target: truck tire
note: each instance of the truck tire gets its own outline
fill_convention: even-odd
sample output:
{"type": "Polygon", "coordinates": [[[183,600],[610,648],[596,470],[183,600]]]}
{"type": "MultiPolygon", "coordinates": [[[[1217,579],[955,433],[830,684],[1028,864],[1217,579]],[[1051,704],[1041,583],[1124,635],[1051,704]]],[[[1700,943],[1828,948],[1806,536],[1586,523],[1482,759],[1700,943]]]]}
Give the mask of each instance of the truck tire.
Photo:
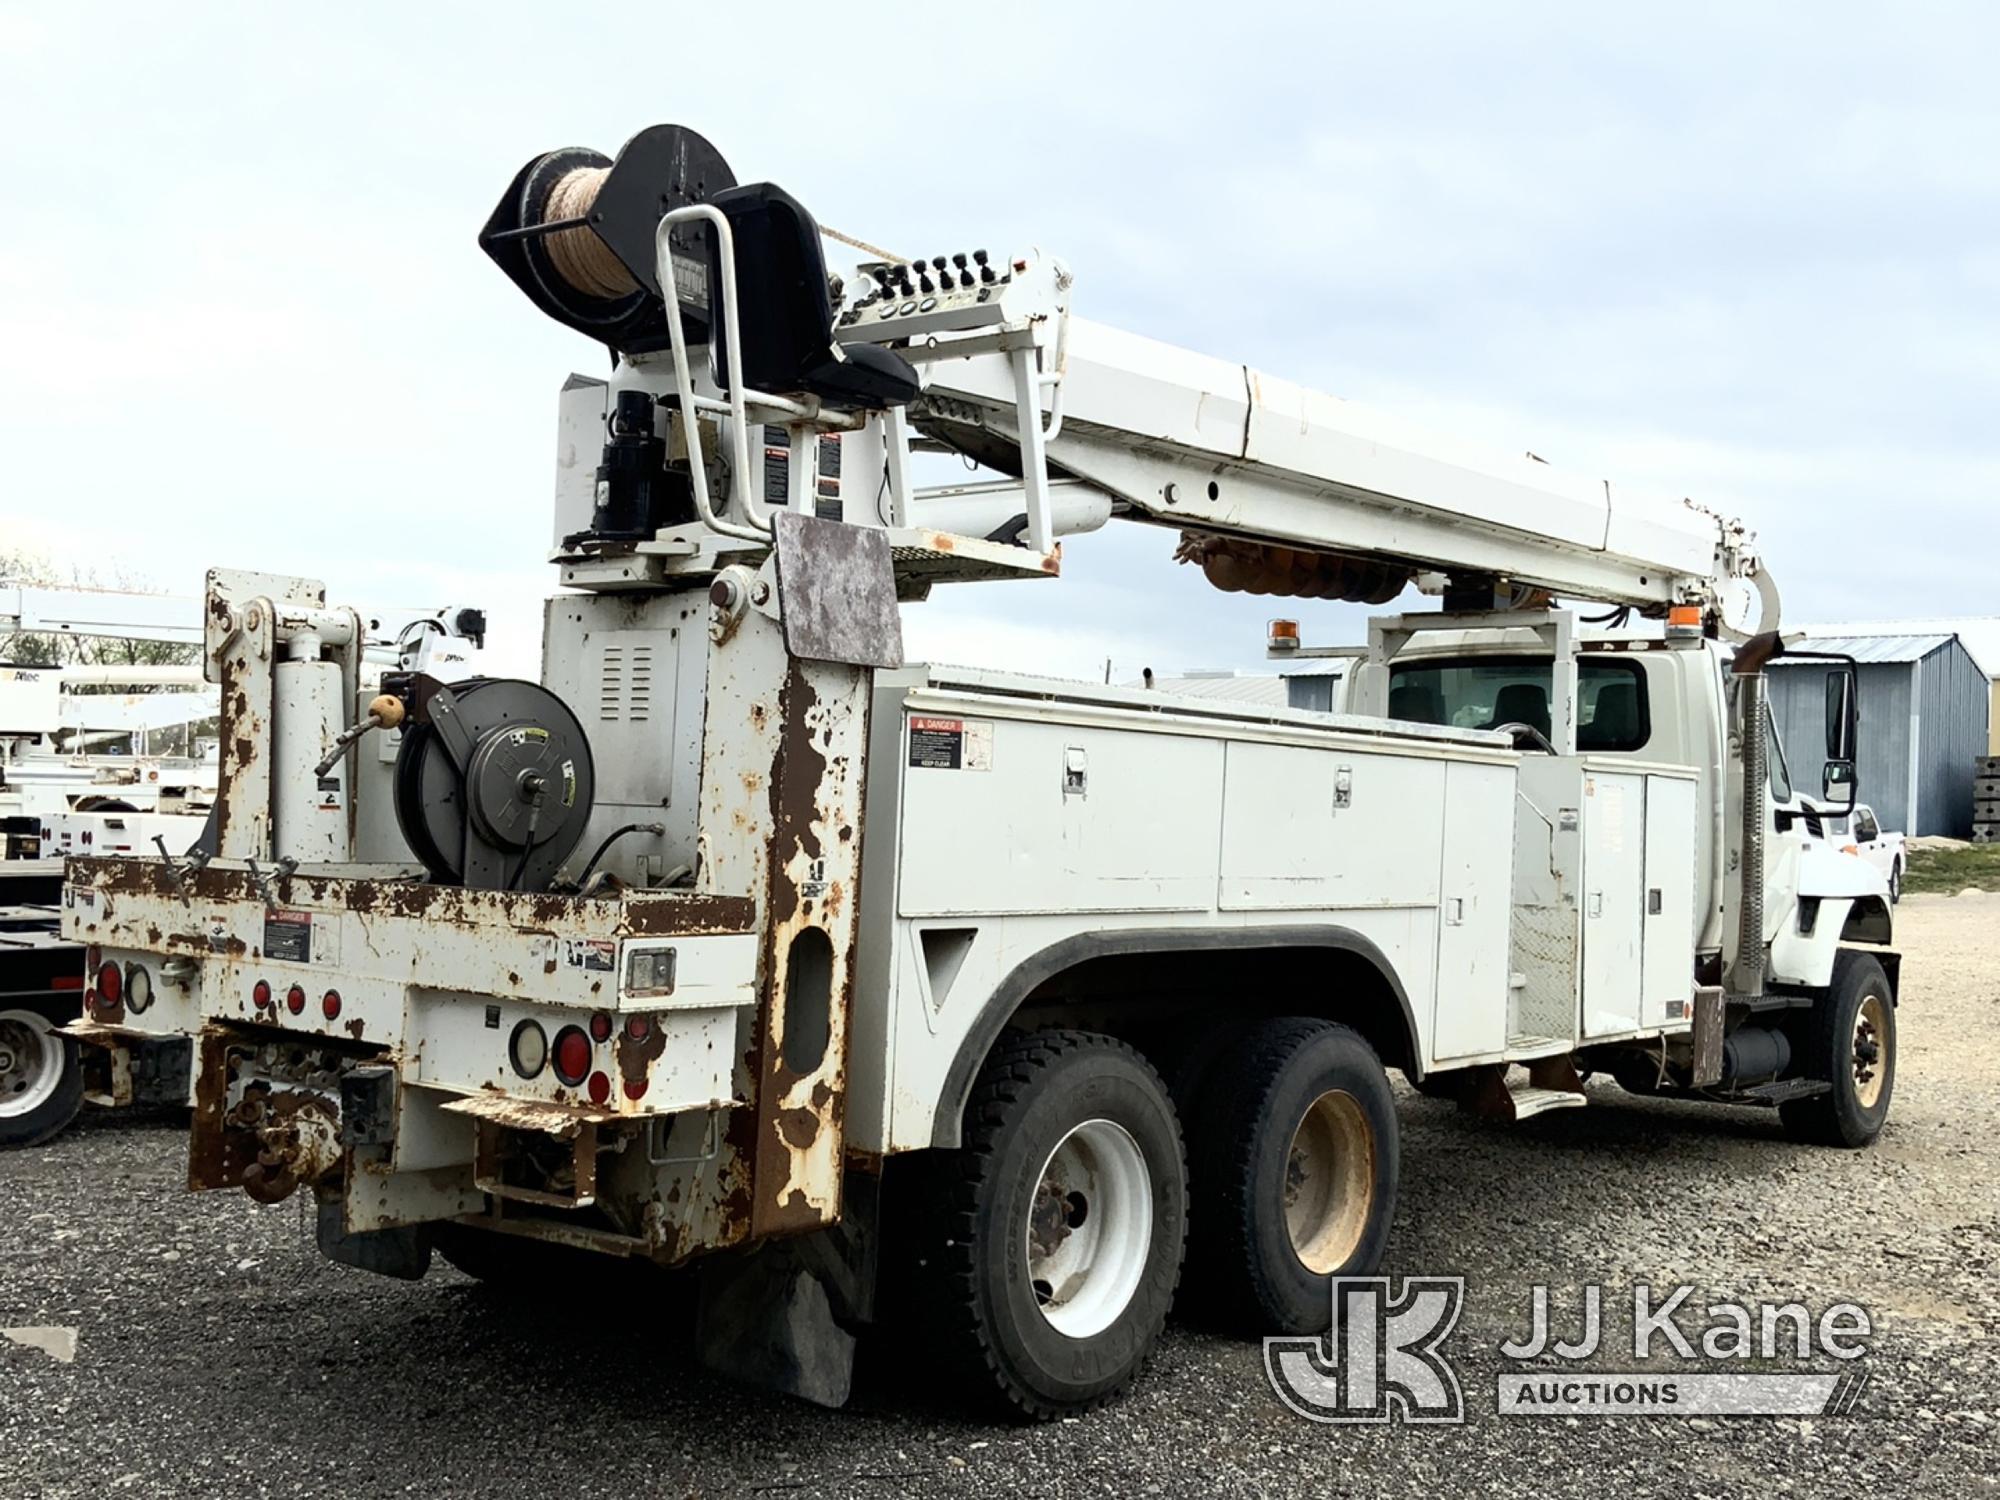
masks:
{"type": "Polygon", "coordinates": [[[1783,1103],[1779,1112],[1788,1135],[1801,1142],[1855,1148],[1873,1142],[1886,1121],[1893,1092],[1895,1069],[1895,1006],[1883,967],[1874,956],[1844,949],[1837,956],[1830,989],[1800,1019],[1799,1041],[1806,1064],[1802,1076],[1830,1081],[1829,1092],[1783,1103]]]}
{"type": "Polygon", "coordinates": [[[1200,1118],[1193,1125],[1189,1288],[1216,1322],[1241,1332],[1296,1335],[1323,1332],[1331,1323],[1331,1279],[1372,1273],[1379,1264],[1391,1225],[1398,1178],[1398,1125],[1387,1075],[1370,1045],[1350,1028],[1311,1018],[1281,1018],[1254,1025],[1217,1064],[1200,1118]]]}
{"type": "Polygon", "coordinates": [[[73,1120],[82,1105],[83,1082],[78,1043],[59,1034],[47,1018],[34,1011],[16,1008],[0,1010],[0,1149],[39,1145],[55,1136],[73,1120]]]}
{"type": "Polygon", "coordinates": [[[987,1060],[966,1104],[962,1148],[944,1160],[932,1200],[921,1263],[940,1356],[977,1388],[995,1390],[1016,1417],[1045,1420],[1102,1406],[1134,1381],[1161,1332],[1178,1283],[1186,1230],[1186,1171],[1179,1127],[1167,1090],[1152,1066],[1130,1046],[1106,1036],[1072,1031],[1041,1031],[1004,1038],[987,1060]]]}

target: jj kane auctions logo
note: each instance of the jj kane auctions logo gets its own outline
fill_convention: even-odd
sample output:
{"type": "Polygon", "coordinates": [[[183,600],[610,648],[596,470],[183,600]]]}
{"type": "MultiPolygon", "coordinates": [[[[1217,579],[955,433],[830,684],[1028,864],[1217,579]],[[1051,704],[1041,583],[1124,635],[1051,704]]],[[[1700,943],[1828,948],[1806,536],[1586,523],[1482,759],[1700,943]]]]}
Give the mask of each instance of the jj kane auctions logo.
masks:
{"type": "MultiPolygon", "coordinates": [[[[1503,1369],[1497,1381],[1497,1410],[1501,1416],[1652,1415],[1840,1415],[1852,1410],[1867,1377],[1861,1370],[1826,1372],[1803,1367],[1820,1357],[1846,1363],[1860,1359],[1874,1330],[1867,1311],[1851,1301],[1834,1303],[1815,1316],[1798,1302],[1715,1302],[1700,1310],[1706,1321],[1694,1326],[1693,1287],[1657,1289],[1643,1282],[1631,1288],[1631,1360],[1655,1363],[1643,1370],[1568,1368],[1601,1357],[1618,1358],[1605,1344],[1603,1288],[1586,1285],[1570,1338],[1556,1331],[1548,1286],[1533,1287],[1527,1330],[1497,1346],[1502,1358],[1536,1368],[1503,1369]],[[1742,1369],[1753,1359],[1761,1365],[1797,1361],[1798,1370],[1742,1369]]],[[[1387,1277],[1337,1279],[1332,1286],[1332,1326],[1324,1337],[1282,1337],[1265,1339],[1266,1372],[1279,1399],[1307,1420],[1329,1423],[1462,1423],[1467,1412],[1460,1377],[1443,1348],[1458,1324],[1465,1296],[1464,1278],[1410,1277],[1393,1293],[1387,1277]]]]}

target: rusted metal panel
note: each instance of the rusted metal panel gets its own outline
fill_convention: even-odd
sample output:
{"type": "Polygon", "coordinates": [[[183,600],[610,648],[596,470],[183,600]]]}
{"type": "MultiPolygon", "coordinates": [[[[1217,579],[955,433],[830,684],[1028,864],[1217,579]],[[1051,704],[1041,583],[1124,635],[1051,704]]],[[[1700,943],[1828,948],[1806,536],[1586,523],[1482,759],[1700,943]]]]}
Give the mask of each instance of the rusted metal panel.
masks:
{"type": "MultiPolygon", "coordinates": [[[[299,872],[275,875],[263,886],[243,867],[221,862],[197,871],[181,867],[180,878],[190,900],[209,903],[252,902],[263,907],[267,889],[277,904],[396,916],[463,926],[493,925],[521,930],[552,929],[560,925],[619,934],[658,936],[749,931],[754,923],[756,904],[749,896],[693,891],[634,892],[615,897],[578,897],[547,893],[519,893],[438,885],[406,880],[359,879],[299,872]]],[[[165,864],[153,859],[115,858],[74,862],[69,879],[107,894],[148,894],[181,903],[165,864]]]]}
{"type": "Polygon", "coordinates": [[[786,649],[798,659],[895,669],[903,664],[903,647],[891,550],[887,539],[879,530],[837,523],[785,510],[773,514],[776,574],[786,649]]]}
{"type": "Polygon", "coordinates": [[[207,605],[210,632],[221,637],[211,656],[211,668],[220,686],[221,713],[215,829],[216,853],[232,859],[268,859],[271,833],[272,769],[270,761],[275,625],[270,600],[257,598],[235,607],[216,589],[215,575],[211,574],[207,605]]]}

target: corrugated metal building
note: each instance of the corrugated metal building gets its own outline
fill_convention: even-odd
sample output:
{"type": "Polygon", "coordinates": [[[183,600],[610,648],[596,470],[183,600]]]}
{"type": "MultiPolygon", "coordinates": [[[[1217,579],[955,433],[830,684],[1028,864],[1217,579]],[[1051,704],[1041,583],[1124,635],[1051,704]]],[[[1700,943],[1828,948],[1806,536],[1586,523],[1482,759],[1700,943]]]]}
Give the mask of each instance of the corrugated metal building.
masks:
{"type": "MultiPolygon", "coordinates": [[[[1989,681],[1956,633],[1837,635],[1813,631],[1805,644],[1814,649],[1851,655],[1858,662],[1860,718],[1857,764],[1861,800],[1872,807],[1885,827],[1915,835],[1970,836],[1973,768],[1988,739],[1989,681]]],[[[1771,671],[1771,702],[1797,788],[1808,795],[1818,794],[1825,739],[1825,663],[1780,657],[1771,671]]]]}

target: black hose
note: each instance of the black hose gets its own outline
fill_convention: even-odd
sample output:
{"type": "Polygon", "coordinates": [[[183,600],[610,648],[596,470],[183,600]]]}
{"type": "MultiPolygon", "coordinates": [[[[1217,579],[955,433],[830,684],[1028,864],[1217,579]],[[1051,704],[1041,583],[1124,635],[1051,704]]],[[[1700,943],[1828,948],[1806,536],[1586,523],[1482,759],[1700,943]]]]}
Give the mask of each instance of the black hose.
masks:
{"type": "Polygon", "coordinates": [[[659,836],[667,831],[662,823],[634,823],[621,826],[605,837],[592,855],[575,883],[579,890],[585,886],[601,860],[614,842],[629,834],[643,832],[659,836]]]}
{"type": "Polygon", "coordinates": [[[523,851],[515,870],[506,887],[509,892],[517,890],[535,846],[535,835],[543,802],[543,791],[538,784],[530,800],[530,814],[526,830],[523,851]]]}

